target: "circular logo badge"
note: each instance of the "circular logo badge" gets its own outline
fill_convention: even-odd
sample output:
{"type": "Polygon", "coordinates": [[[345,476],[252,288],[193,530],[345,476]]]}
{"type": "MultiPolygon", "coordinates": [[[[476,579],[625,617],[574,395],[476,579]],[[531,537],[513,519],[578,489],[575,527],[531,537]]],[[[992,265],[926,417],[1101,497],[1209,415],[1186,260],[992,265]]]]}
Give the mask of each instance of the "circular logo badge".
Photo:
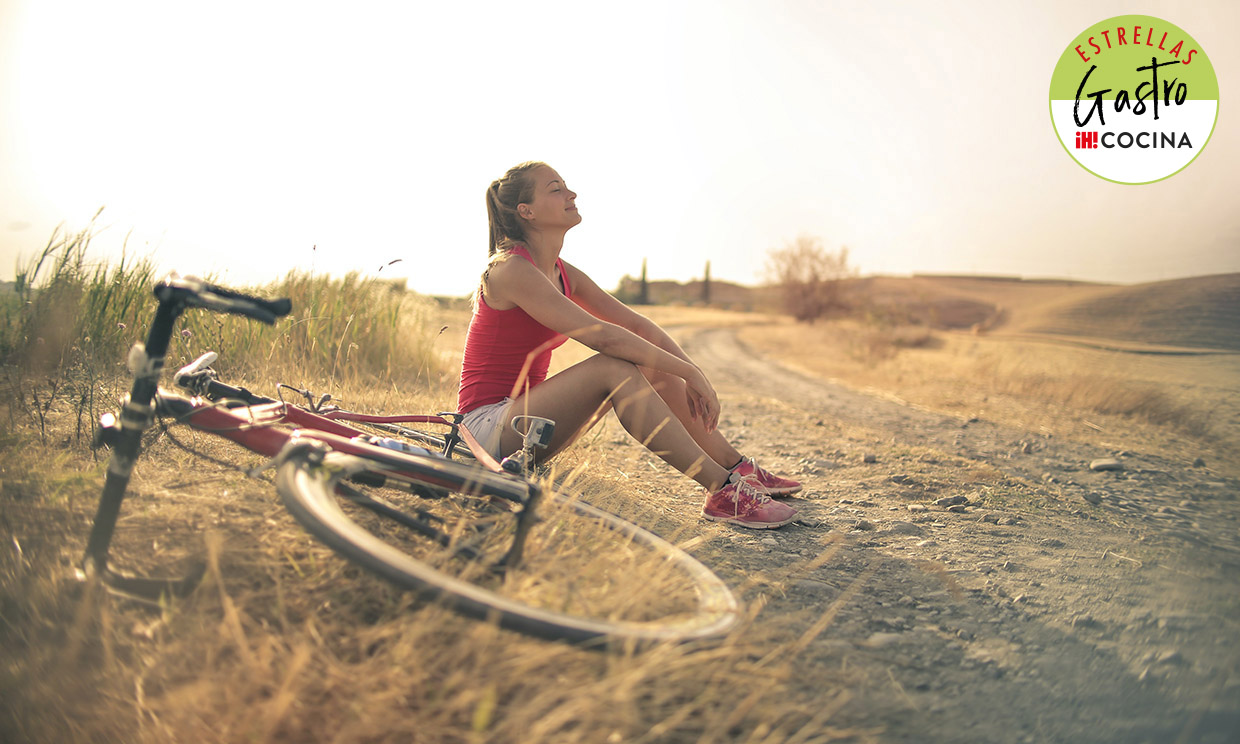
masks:
{"type": "Polygon", "coordinates": [[[1164,179],[1182,170],[1200,154],[1211,136],[1217,118],[1219,89],[1214,68],[1200,45],[1182,29],[1157,17],[1127,14],[1091,25],[1070,43],[1056,65],[1050,87],[1051,120],[1062,145],[1082,167],[1101,178],[1124,184],[1142,184],[1164,179]]]}

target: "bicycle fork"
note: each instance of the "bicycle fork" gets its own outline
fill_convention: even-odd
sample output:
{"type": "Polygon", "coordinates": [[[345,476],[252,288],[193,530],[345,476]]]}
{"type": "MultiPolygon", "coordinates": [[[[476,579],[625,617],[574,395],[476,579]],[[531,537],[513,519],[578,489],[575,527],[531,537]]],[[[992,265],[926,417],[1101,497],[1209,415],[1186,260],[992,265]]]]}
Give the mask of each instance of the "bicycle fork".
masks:
{"type": "Polygon", "coordinates": [[[535,509],[543,494],[543,489],[539,484],[531,483],[529,489],[527,499],[517,517],[512,543],[504,556],[496,565],[502,568],[514,567],[518,565],[522,559],[526,540],[530,529],[535,519],[535,509]]]}
{"type": "Polygon", "coordinates": [[[205,568],[198,567],[186,578],[167,580],[124,576],[108,566],[108,552],[134,465],[140,450],[142,434],[153,424],[158,384],[176,321],[188,307],[198,307],[221,313],[240,315],[269,324],[289,313],[292,307],[288,300],[266,300],[208,284],[198,279],[171,274],[153,288],[158,304],[145,343],[138,343],[129,351],[128,366],[134,377],[131,392],[123,404],[119,424],[113,415],[103,419],[95,441],[112,447],[105,484],[92,526],[82,567],[84,576],[97,575],[108,588],[146,601],[158,601],[169,594],[179,596],[188,593],[198,582],[205,568]]]}
{"type": "Polygon", "coordinates": [[[154,422],[154,401],[173,325],[185,306],[177,302],[160,302],[145,345],[138,342],[130,351],[128,361],[134,380],[130,394],[123,404],[119,419],[111,413],[103,415],[95,440],[96,446],[107,445],[112,449],[104,485],[85,551],[82,568],[86,578],[97,574],[109,588],[137,599],[156,602],[163,596],[184,596],[198,583],[206,567],[196,567],[188,576],[178,579],[156,579],[123,575],[109,567],[108,552],[133,469],[141,448],[141,436],[154,422]]]}
{"type": "MultiPolygon", "coordinates": [[[[519,434],[518,421],[525,420],[529,422],[529,427],[523,434],[523,445],[521,451],[504,459],[501,464],[504,470],[516,474],[523,474],[532,480],[535,461],[535,450],[547,448],[554,433],[555,421],[541,417],[521,415],[513,418],[512,426],[519,434]]],[[[541,486],[531,480],[527,499],[517,517],[517,522],[512,543],[509,550],[497,565],[504,568],[516,566],[521,560],[526,539],[535,517],[535,509],[542,496],[543,490],[541,486]]]]}

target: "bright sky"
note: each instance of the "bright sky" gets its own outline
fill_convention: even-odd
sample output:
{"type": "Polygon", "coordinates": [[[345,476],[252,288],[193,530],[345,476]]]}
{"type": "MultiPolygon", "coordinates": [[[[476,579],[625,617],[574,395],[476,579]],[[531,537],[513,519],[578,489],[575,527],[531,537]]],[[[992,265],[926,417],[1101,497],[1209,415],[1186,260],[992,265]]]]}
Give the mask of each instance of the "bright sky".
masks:
{"type": "Polygon", "coordinates": [[[130,253],[152,254],[163,267],[245,283],[275,280],[293,266],[338,274],[354,270],[404,276],[418,292],[463,295],[473,290],[486,255],[485,187],[513,164],[534,158],[552,163],[577,193],[583,223],[568,234],[564,256],[609,288],[648,259],[652,278],[699,278],[708,259],[715,278],[757,284],[768,250],[805,233],[848,248],[862,273],[983,273],[1131,282],[1240,271],[1240,128],[1230,116],[1240,76],[1240,2],[1198,2],[743,2],[367,2],[0,0],[0,278],[11,278],[18,259],[40,251],[58,222],[79,229],[103,206],[96,256],[117,256],[128,233],[130,253]],[[1210,145],[1186,170],[1160,183],[1127,187],[1098,179],[1074,163],[1058,143],[1047,108],[1051,71],[1069,41],[1093,22],[1131,12],[1163,17],[1194,35],[1215,67],[1224,100],[1210,145]]]}

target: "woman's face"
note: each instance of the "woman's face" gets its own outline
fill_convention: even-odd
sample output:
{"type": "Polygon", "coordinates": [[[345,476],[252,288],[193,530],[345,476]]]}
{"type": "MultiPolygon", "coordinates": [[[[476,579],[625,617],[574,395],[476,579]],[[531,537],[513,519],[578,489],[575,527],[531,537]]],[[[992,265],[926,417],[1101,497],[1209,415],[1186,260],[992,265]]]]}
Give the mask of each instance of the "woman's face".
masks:
{"type": "Polygon", "coordinates": [[[518,212],[533,228],[540,229],[556,228],[569,229],[582,221],[575,205],[576,193],[570,190],[556,171],[549,167],[544,166],[537,169],[530,175],[534,182],[534,193],[530,202],[518,205],[518,212]]]}

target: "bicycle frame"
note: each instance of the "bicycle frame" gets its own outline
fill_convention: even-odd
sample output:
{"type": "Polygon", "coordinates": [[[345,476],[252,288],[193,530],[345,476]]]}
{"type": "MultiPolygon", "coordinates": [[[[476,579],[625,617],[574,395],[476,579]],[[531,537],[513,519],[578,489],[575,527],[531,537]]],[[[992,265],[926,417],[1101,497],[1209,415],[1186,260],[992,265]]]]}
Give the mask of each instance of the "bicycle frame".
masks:
{"type": "MultiPolygon", "coordinates": [[[[463,416],[459,413],[385,415],[362,414],[324,405],[330,398],[329,394],[317,399],[309,391],[280,383],[278,389],[291,391],[306,399],[306,407],[287,405],[284,420],[292,425],[334,431],[327,420],[364,423],[395,428],[400,435],[400,424],[427,423],[445,426],[449,430],[439,454],[450,459],[456,448],[463,446],[480,465],[492,471],[516,473],[525,468],[513,468],[511,463],[497,462],[482,446],[462,423],[463,416]]],[[[219,356],[214,352],[207,352],[175,373],[174,380],[180,387],[214,401],[229,400],[252,406],[275,403],[275,399],[256,394],[244,388],[231,386],[220,381],[210,366],[219,356]]],[[[549,425],[539,438],[527,437],[523,449],[546,448],[555,424],[545,419],[549,425]]],[[[524,452],[517,462],[523,465],[533,462],[532,453],[524,452]]],[[[364,433],[356,430],[354,436],[364,433]]]]}
{"type": "MultiPolygon", "coordinates": [[[[436,464],[438,455],[400,452],[368,443],[368,434],[325,416],[277,401],[234,407],[178,396],[157,388],[176,318],[187,308],[198,307],[245,316],[269,323],[290,311],[289,301],[269,301],[242,295],[192,279],[172,276],[154,288],[159,304],[145,344],[135,344],[128,357],[135,381],[118,418],[106,413],[95,441],[112,447],[107,474],[83,560],[83,576],[98,575],[108,588],[141,600],[157,601],[166,596],[185,596],[196,586],[206,569],[200,565],[183,578],[165,579],[130,576],[110,567],[108,553],[125,493],[140,449],[142,433],[154,425],[155,413],[168,414],[196,429],[224,437],[254,452],[279,460],[282,453],[309,445],[363,457],[390,467],[390,475],[435,487],[506,499],[520,505],[512,546],[497,566],[514,565],[519,559],[542,488],[529,480],[513,478],[485,453],[459,423],[440,416],[372,417],[353,413],[354,420],[382,423],[379,419],[445,424],[472,449],[486,468],[471,468],[468,481],[448,479],[436,464]]],[[[434,530],[387,505],[366,505],[421,531],[434,530]]]]}
{"type": "MultiPolygon", "coordinates": [[[[231,408],[197,398],[189,399],[160,390],[157,400],[157,410],[168,414],[198,430],[228,439],[258,454],[275,458],[295,440],[311,440],[325,443],[337,452],[375,458],[382,452],[392,459],[396,473],[447,488],[460,486],[457,482],[441,481],[434,468],[427,467],[418,457],[380,447],[366,441],[367,433],[334,420],[282,402],[276,402],[231,408]]],[[[509,489],[522,483],[497,472],[478,468],[477,483],[492,485],[499,489],[509,489]]],[[[432,419],[438,417],[412,416],[399,418],[432,419]]],[[[439,457],[427,451],[422,457],[439,457]]]]}

